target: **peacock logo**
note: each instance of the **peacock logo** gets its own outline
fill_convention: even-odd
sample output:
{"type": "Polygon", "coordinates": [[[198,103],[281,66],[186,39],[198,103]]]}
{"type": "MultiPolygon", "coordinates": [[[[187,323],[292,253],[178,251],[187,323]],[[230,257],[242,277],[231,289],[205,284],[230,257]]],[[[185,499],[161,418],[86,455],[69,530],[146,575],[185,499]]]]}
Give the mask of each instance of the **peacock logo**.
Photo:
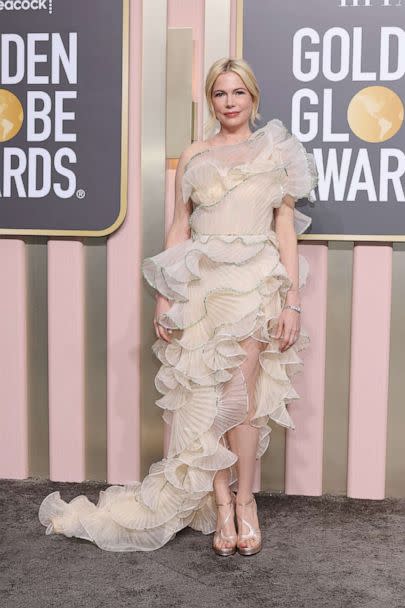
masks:
{"type": "Polygon", "coordinates": [[[0,0],[0,11],[12,11],[47,10],[51,15],[53,11],[53,0],[0,0]]]}

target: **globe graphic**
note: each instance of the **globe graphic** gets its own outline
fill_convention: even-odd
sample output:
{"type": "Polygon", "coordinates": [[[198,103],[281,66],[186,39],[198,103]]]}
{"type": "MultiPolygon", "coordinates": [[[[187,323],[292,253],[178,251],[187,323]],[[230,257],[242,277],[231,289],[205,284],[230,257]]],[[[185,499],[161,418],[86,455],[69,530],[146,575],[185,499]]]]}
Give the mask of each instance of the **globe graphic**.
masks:
{"type": "Polygon", "coordinates": [[[0,89],[0,142],[5,142],[13,138],[20,130],[23,122],[24,116],[23,108],[19,99],[12,93],[6,89],[0,89]]]}
{"type": "Polygon", "coordinates": [[[361,139],[367,142],[381,143],[388,140],[396,134],[402,125],[404,118],[404,110],[402,102],[399,96],[389,88],[381,86],[371,86],[363,89],[354,95],[349,104],[347,114],[348,123],[352,131],[361,139]]]}

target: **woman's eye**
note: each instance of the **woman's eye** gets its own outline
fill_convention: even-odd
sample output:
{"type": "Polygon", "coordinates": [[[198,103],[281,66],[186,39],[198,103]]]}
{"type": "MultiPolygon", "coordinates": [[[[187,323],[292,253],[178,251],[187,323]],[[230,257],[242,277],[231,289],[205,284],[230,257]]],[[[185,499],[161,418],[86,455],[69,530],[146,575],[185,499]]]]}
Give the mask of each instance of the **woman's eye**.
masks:
{"type": "MultiPolygon", "coordinates": [[[[235,93],[240,94],[244,95],[246,93],[242,90],[238,91],[235,93]]],[[[214,95],[215,97],[222,96],[223,93],[221,92],[219,92],[214,95]]]]}

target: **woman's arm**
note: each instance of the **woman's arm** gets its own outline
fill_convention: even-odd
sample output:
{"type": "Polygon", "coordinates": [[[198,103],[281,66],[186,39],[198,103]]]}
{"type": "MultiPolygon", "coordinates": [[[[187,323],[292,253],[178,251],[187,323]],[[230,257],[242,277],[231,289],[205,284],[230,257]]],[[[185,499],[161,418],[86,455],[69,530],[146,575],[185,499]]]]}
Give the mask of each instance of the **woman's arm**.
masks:
{"type": "Polygon", "coordinates": [[[299,304],[299,293],[298,289],[299,279],[299,267],[297,238],[294,226],[294,213],[295,199],[288,194],[283,197],[282,205],[274,210],[275,214],[275,229],[279,242],[280,258],[293,284],[287,294],[287,299],[286,304],[299,304]]]}
{"type": "MultiPolygon", "coordinates": [[[[186,148],[181,155],[178,162],[175,175],[175,202],[172,223],[166,235],[164,250],[176,245],[189,239],[191,234],[191,230],[189,220],[193,210],[193,205],[190,197],[186,202],[183,198],[183,180],[185,167],[191,158],[204,147],[202,145],[203,142],[195,141],[186,148]]],[[[161,298],[167,300],[162,294],[157,292],[154,298],[161,298]]]]}
{"type": "MultiPolygon", "coordinates": [[[[189,219],[192,212],[192,203],[190,198],[186,203],[183,199],[182,183],[184,172],[184,168],[193,152],[193,145],[191,145],[180,156],[176,170],[175,179],[175,205],[172,223],[168,231],[166,236],[164,249],[174,246],[190,238],[190,230],[189,219]]],[[[170,309],[171,305],[171,301],[158,292],[155,293],[156,305],[154,319],[154,324],[156,336],[170,342],[170,332],[165,328],[158,324],[158,319],[160,315],[170,309]]]]}
{"type": "MultiPolygon", "coordinates": [[[[285,304],[300,305],[299,284],[299,268],[298,247],[296,234],[294,226],[294,207],[296,199],[288,194],[283,197],[282,205],[274,210],[275,217],[274,221],[275,231],[279,241],[280,260],[285,267],[288,275],[292,282],[292,286],[288,291],[285,304]]],[[[280,345],[280,350],[284,350],[288,348],[297,340],[300,328],[300,313],[292,309],[287,308],[283,310],[280,316],[276,338],[282,337],[280,345]]]]}
{"type": "Polygon", "coordinates": [[[192,203],[190,198],[187,202],[183,202],[182,187],[182,181],[184,173],[184,168],[190,153],[188,149],[186,149],[179,158],[175,176],[175,204],[172,224],[167,234],[165,244],[165,249],[166,249],[190,238],[190,231],[189,220],[192,210],[192,203]]]}

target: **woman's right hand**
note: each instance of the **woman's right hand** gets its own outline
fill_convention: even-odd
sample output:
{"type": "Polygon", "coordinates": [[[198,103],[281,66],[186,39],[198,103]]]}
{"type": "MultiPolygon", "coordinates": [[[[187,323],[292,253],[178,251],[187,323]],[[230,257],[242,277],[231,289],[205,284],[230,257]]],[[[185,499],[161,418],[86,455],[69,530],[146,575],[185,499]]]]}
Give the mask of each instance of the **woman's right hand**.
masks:
{"type": "Polygon", "coordinates": [[[155,331],[157,338],[161,338],[168,342],[170,342],[172,335],[172,330],[169,330],[158,323],[158,320],[161,314],[166,312],[170,309],[172,305],[170,301],[160,294],[158,294],[156,298],[156,303],[154,317],[153,321],[154,325],[155,331]]]}

